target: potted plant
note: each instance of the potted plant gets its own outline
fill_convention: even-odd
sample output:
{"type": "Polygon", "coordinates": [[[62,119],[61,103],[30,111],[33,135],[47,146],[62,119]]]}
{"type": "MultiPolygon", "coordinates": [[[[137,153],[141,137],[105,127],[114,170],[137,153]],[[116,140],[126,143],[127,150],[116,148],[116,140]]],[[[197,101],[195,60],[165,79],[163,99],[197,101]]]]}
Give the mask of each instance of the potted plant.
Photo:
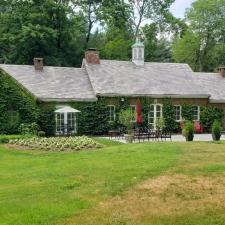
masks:
{"type": "Polygon", "coordinates": [[[119,113],[119,122],[126,127],[127,132],[128,133],[124,135],[125,137],[126,142],[128,143],[132,143],[134,138],[133,129],[132,130],[133,126],[132,120],[133,116],[131,110],[127,109],[123,110],[119,113]]]}
{"type": "Polygon", "coordinates": [[[186,138],[186,141],[193,141],[194,137],[194,126],[192,122],[191,121],[187,121],[184,126],[184,127],[182,131],[183,136],[186,138]]]}
{"type": "Polygon", "coordinates": [[[219,141],[221,137],[222,128],[220,122],[217,120],[215,120],[212,126],[212,137],[214,141],[219,141]]]}

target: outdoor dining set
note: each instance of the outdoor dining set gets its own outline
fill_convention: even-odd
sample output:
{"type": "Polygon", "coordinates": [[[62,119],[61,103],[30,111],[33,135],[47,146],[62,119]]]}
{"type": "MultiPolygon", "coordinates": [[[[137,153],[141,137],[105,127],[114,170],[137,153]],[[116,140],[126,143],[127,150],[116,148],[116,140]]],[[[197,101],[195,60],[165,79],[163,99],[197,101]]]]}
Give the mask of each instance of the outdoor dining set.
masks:
{"type": "MultiPolygon", "coordinates": [[[[143,141],[161,141],[168,140],[172,141],[172,134],[169,132],[165,130],[155,130],[147,128],[135,128],[132,133],[133,135],[133,140],[136,141],[140,142],[143,141]]],[[[123,139],[124,137],[124,130],[120,129],[116,130],[110,130],[108,133],[109,138],[111,139],[115,138],[116,139],[123,139]]]]}

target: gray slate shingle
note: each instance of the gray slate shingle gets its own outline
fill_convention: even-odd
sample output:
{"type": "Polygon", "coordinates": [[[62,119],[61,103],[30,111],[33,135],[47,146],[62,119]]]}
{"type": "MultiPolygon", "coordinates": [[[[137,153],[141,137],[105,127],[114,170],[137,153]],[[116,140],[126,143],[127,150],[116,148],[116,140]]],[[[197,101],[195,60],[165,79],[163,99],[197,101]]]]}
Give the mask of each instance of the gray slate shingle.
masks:
{"type": "Polygon", "coordinates": [[[195,79],[194,74],[190,67],[186,64],[166,63],[147,63],[142,67],[137,66],[131,62],[127,61],[102,60],[100,65],[87,64],[85,63],[92,85],[97,95],[112,96],[120,96],[122,95],[127,96],[134,95],[141,96],[139,95],[152,96],[169,96],[192,97],[206,97],[210,95],[205,89],[201,88],[195,83],[195,79]]]}
{"type": "Polygon", "coordinates": [[[139,67],[128,61],[102,60],[99,65],[86,64],[84,59],[84,68],[52,67],[45,66],[43,72],[35,71],[34,66],[20,65],[0,65],[1,68],[21,84],[35,96],[42,101],[96,101],[96,96],[142,96],[163,97],[167,96],[185,98],[209,98],[213,102],[225,102],[225,79],[218,74],[212,73],[194,73],[187,64],[165,63],[145,63],[144,67],[139,67]]]}
{"type": "Polygon", "coordinates": [[[15,79],[21,84],[29,91],[35,96],[39,99],[43,101],[95,101],[96,99],[94,92],[87,74],[85,69],[79,68],[57,67],[44,67],[43,72],[39,71],[35,71],[34,66],[20,65],[4,65],[0,65],[1,68],[15,79]]]}

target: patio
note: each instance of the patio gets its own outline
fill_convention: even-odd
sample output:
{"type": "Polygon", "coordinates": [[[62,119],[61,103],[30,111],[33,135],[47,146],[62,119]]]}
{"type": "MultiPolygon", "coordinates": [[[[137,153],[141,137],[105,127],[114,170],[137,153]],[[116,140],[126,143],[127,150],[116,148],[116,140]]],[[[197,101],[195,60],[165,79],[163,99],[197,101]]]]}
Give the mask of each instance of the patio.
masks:
{"type": "MultiPolygon", "coordinates": [[[[160,140],[162,139],[156,140],[152,139],[151,138],[149,142],[180,142],[184,142],[186,141],[184,136],[179,134],[177,135],[172,135],[171,140],[169,139],[164,140],[166,139],[160,140]]],[[[194,141],[198,141],[203,142],[213,141],[212,136],[212,134],[195,134],[194,137],[194,141]]],[[[105,138],[121,142],[122,143],[126,143],[124,137],[105,137],[105,138]]],[[[221,140],[224,141],[225,141],[225,135],[224,133],[221,137],[221,140]]],[[[144,142],[148,142],[148,139],[144,139],[146,140],[141,140],[140,143],[144,142]]],[[[139,143],[139,140],[135,140],[134,143],[139,143]]]]}

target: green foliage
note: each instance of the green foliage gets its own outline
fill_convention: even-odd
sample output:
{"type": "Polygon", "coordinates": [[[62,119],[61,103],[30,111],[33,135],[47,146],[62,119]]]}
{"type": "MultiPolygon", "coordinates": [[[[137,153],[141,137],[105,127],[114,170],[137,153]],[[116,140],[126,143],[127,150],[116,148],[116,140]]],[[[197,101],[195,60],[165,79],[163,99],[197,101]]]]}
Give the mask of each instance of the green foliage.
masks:
{"type": "Polygon", "coordinates": [[[39,112],[36,102],[33,96],[32,96],[26,91],[10,77],[0,70],[0,127],[0,133],[7,134],[13,134],[18,133],[18,128],[21,123],[29,123],[36,122],[39,112]],[[16,114],[12,116],[12,112],[16,114]]]}
{"type": "Polygon", "coordinates": [[[212,125],[215,120],[222,122],[222,121],[224,117],[224,110],[222,109],[211,107],[201,107],[200,121],[204,129],[204,131],[209,132],[211,131],[212,125]]]}
{"type": "Polygon", "coordinates": [[[80,136],[78,137],[53,137],[49,138],[39,137],[28,138],[20,139],[16,139],[10,140],[10,142],[9,143],[14,145],[36,150],[55,151],[71,151],[71,150],[75,151],[92,149],[96,149],[101,147],[103,146],[94,140],[85,136],[80,136]]]}
{"type": "Polygon", "coordinates": [[[22,135],[27,136],[35,136],[39,133],[38,132],[40,129],[39,125],[36,123],[30,123],[32,124],[27,123],[23,123],[19,126],[19,130],[22,135]]]}
{"type": "Polygon", "coordinates": [[[213,138],[215,141],[219,141],[221,136],[222,129],[221,124],[218,120],[215,120],[213,123],[212,128],[212,132],[213,138]]]}
{"type": "Polygon", "coordinates": [[[20,135],[0,135],[0,144],[3,143],[7,143],[11,140],[16,139],[24,138],[24,136],[20,135]]]}
{"type": "Polygon", "coordinates": [[[80,134],[99,135],[106,134],[109,128],[108,113],[107,105],[103,103],[100,99],[100,101],[92,103],[87,103],[73,104],[74,107],[81,111],[82,112],[77,115],[78,116],[77,120],[78,128],[78,133],[80,134]]]}
{"type": "Polygon", "coordinates": [[[45,137],[46,135],[47,134],[43,131],[38,131],[37,136],[40,137],[45,137]]]}
{"type": "Polygon", "coordinates": [[[194,135],[194,125],[192,121],[186,121],[185,124],[184,129],[183,127],[182,133],[186,138],[187,141],[193,141],[194,135]]]}
{"type": "Polygon", "coordinates": [[[55,115],[54,110],[55,112],[55,108],[54,104],[48,103],[50,104],[45,103],[47,104],[39,104],[40,111],[39,116],[37,122],[38,120],[38,125],[40,126],[40,130],[45,132],[47,136],[53,136],[55,133],[55,115]]]}
{"type": "Polygon", "coordinates": [[[164,128],[165,130],[170,132],[174,132],[178,131],[179,127],[177,122],[175,120],[175,114],[174,107],[171,101],[171,99],[165,99],[163,102],[163,117],[165,122],[165,126],[164,128]]]}
{"type": "Polygon", "coordinates": [[[164,130],[165,128],[165,122],[164,118],[157,118],[156,121],[156,128],[160,130],[164,130]]]}
{"type": "Polygon", "coordinates": [[[182,106],[182,117],[184,120],[191,121],[193,120],[193,107],[194,106],[185,104],[183,105],[182,106]]]}
{"type": "Polygon", "coordinates": [[[125,110],[121,110],[119,114],[119,122],[127,128],[128,135],[129,134],[133,133],[132,132],[133,123],[132,122],[133,117],[132,113],[130,109],[123,109],[125,110]]]}
{"type": "Polygon", "coordinates": [[[178,38],[174,44],[173,49],[173,58],[178,62],[184,62],[190,64],[194,70],[199,71],[214,71],[215,68],[224,63],[225,58],[224,54],[220,54],[225,50],[224,33],[225,26],[224,19],[225,0],[198,0],[193,3],[191,8],[187,11],[186,16],[186,20],[189,25],[189,27],[187,31],[182,38],[178,38]]]}

